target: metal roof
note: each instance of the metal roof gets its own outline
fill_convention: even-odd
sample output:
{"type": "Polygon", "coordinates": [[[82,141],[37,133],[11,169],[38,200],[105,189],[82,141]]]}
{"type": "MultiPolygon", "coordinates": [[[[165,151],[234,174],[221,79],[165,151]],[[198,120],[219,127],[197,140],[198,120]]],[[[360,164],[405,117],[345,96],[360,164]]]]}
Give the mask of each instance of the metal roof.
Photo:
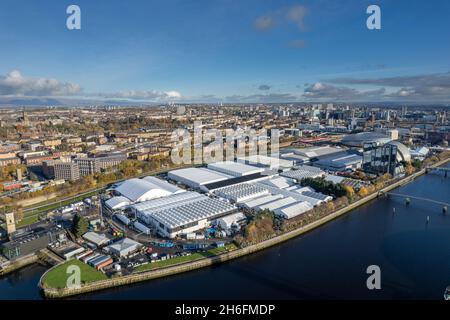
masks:
{"type": "Polygon", "coordinates": [[[162,188],[158,185],[154,183],[141,179],[133,178],[126,181],[119,185],[115,190],[123,196],[127,198],[132,202],[145,201],[154,198],[165,196],[172,194],[172,192],[168,190],[162,188]]]}
{"type": "Polygon", "coordinates": [[[210,170],[206,168],[185,168],[183,169],[173,170],[168,173],[168,177],[173,180],[193,187],[225,180],[231,178],[231,176],[216,171],[210,170]]]}
{"type": "Polygon", "coordinates": [[[230,161],[225,161],[223,162],[219,162],[208,164],[208,168],[219,172],[237,177],[242,176],[263,172],[264,170],[263,168],[259,168],[254,166],[248,165],[242,163],[230,161]]]}

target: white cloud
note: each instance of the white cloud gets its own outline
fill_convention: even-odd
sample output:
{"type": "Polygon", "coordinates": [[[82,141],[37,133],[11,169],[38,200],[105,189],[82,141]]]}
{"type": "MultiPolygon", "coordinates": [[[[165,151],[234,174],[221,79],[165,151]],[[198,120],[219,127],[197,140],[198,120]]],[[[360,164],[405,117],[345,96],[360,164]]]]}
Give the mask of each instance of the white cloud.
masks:
{"type": "Polygon", "coordinates": [[[131,99],[139,100],[162,101],[176,99],[180,99],[182,96],[180,92],[176,91],[169,91],[147,90],[130,90],[128,91],[123,91],[115,93],[107,93],[99,94],[99,96],[108,98],[131,99]]]}
{"type": "Polygon", "coordinates": [[[78,94],[82,91],[81,87],[77,84],[69,82],[62,82],[58,80],[50,78],[38,78],[24,77],[18,70],[13,70],[4,76],[0,76],[0,96],[70,96],[78,94]]]}

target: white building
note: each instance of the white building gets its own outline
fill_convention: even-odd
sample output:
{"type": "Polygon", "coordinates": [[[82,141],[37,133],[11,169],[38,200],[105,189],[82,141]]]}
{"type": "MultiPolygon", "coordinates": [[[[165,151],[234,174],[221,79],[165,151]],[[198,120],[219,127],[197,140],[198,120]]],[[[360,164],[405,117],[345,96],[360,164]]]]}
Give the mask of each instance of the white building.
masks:
{"type": "Polygon", "coordinates": [[[217,219],[216,224],[221,228],[225,230],[226,230],[230,229],[233,225],[238,225],[244,221],[246,221],[246,218],[244,214],[240,212],[233,214],[217,219]]]}
{"type": "Polygon", "coordinates": [[[202,186],[208,184],[223,181],[232,178],[232,176],[228,175],[215,171],[204,168],[187,168],[183,169],[173,170],[168,173],[168,178],[172,180],[190,187],[196,189],[201,189],[202,186]]]}
{"type": "Polygon", "coordinates": [[[268,156],[260,155],[251,155],[244,157],[238,157],[237,162],[250,165],[272,169],[285,169],[292,168],[294,162],[289,160],[284,159],[277,157],[268,156]]]}
{"type": "Polygon", "coordinates": [[[243,183],[220,188],[214,191],[215,194],[223,198],[230,200],[234,202],[240,202],[248,200],[254,198],[269,194],[268,190],[265,189],[257,185],[253,184],[246,183],[243,183]]]}
{"type": "Polygon", "coordinates": [[[135,252],[141,248],[143,246],[140,243],[128,238],[124,238],[106,247],[107,251],[119,257],[126,257],[132,253],[135,252]]]}
{"type": "Polygon", "coordinates": [[[247,165],[242,163],[229,161],[225,161],[223,162],[219,162],[208,164],[208,169],[209,169],[228,175],[235,177],[239,177],[249,175],[260,173],[264,171],[264,168],[260,168],[253,166],[247,165]]]}
{"type": "Polygon", "coordinates": [[[214,220],[235,213],[238,209],[226,201],[220,199],[207,197],[196,192],[184,192],[186,193],[176,194],[168,197],[152,200],[138,204],[132,206],[138,219],[148,225],[152,225],[157,230],[159,234],[165,237],[173,238],[178,235],[191,233],[209,227],[214,220]]]}
{"type": "Polygon", "coordinates": [[[175,193],[183,192],[183,190],[166,182],[156,178],[152,177],[147,177],[143,179],[134,178],[125,181],[118,186],[115,191],[133,203],[145,201],[157,198],[162,197],[168,196],[175,193]]]}

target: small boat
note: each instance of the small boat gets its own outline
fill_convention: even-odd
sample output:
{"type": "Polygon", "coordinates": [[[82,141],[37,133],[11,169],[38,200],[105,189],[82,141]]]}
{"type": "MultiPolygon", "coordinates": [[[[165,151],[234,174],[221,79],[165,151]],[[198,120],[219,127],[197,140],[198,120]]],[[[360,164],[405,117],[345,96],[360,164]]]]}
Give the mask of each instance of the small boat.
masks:
{"type": "Polygon", "coordinates": [[[445,291],[444,295],[444,299],[446,300],[450,300],[450,286],[448,286],[445,291]]]}

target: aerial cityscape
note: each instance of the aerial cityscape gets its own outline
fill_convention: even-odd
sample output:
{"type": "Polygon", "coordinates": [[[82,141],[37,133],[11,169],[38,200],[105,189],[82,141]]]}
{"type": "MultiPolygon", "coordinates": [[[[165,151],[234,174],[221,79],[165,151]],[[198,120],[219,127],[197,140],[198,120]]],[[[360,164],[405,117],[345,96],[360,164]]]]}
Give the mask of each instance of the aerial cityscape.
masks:
{"type": "MultiPolygon", "coordinates": [[[[9,45],[0,53],[0,262],[0,300],[45,299],[252,300],[417,299],[450,300],[450,83],[449,2],[367,1],[163,1],[99,2],[56,3],[45,1],[5,1],[0,4],[0,38],[9,45]]],[[[239,314],[274,312],[276,305],[259,305],[257,309],[232,309],[239,314]]],[[[184,304],[179,314],[202,313],[201,309],[186,309],[184,304]]]]}

